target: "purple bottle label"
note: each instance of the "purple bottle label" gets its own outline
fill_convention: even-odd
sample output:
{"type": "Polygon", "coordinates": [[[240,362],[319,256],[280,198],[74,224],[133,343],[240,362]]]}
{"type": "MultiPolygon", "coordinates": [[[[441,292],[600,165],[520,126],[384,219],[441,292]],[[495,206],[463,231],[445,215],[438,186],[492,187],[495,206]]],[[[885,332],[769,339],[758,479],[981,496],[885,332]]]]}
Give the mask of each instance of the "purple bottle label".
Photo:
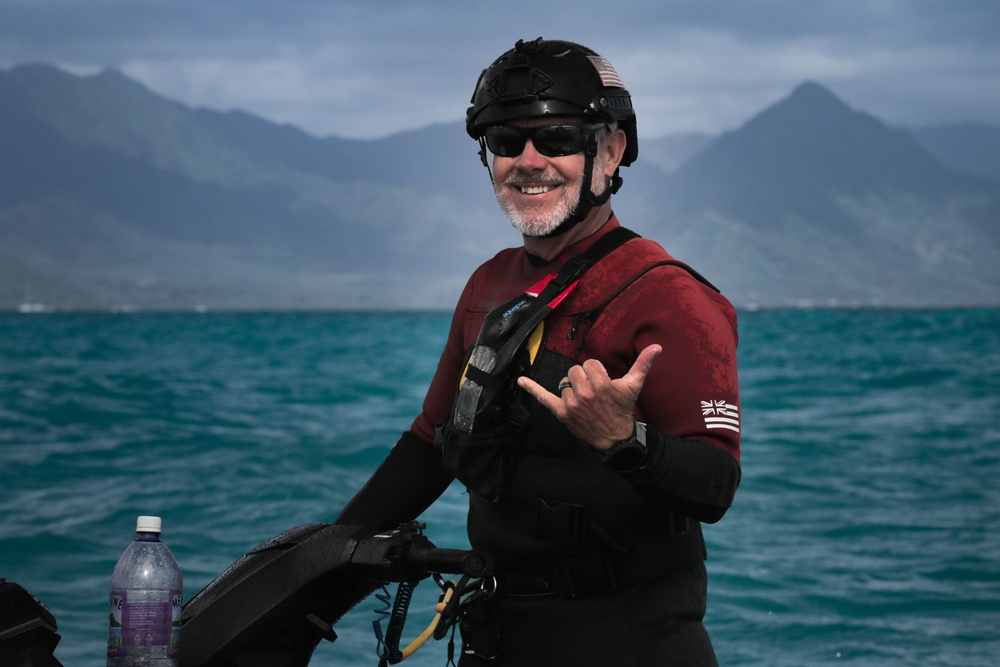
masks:
{"type": "Polygon", "coordinates": [[[171,658],[176,657],[179,649],[180,623],[182,592],[178,590],[169,590],[169,600],[160,602],[136,601],[129,601],[129,590],[113,589],[110,594],[110,625],[108,647],[108,657],[122,657],[129,654],[128,647],[167,646],[166,657],[171,658]]]}

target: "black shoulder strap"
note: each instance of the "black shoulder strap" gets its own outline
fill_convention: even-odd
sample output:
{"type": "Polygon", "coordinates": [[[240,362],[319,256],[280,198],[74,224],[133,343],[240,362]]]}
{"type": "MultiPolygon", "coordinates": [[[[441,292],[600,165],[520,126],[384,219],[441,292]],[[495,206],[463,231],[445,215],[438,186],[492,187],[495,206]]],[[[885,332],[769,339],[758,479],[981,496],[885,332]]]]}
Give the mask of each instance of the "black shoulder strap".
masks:
{"type": "Polygon", "coordinates": [[[625,227],[617,227],[600,238],[589,248],[581,254],[586,255],[590,258],[592,263],[597,261],[628,241],[641,236],[635,232],[625,227]]]}
{"type": "Polygon", "coordinates": [[[572,257],[527,308],[518,324],[517,333],[506,340],[500,351],[500,358],[512,358],[514,352],[553,308],[552,303],[594,264],[628,241],[640,235],[624,227],[618,227],[602,237],[586,250],[572,257]]]}
{"type": "Polygon", "coordinates": [[[631,239],[640,237],[637,233],[624,227],[617,227],[600,238],[588,249],[570,258],[557,275],[539,296],[538,301],[543,304],[547,304],[567,287],[582,276],[588,268],[631,239]],[[551,290],[552,296],[546,300],[543,296],[551,290]]]}
{"type": "MultiPolygon", "coordinates": [[[[594,308],[590,310],[572,315],[571,328],[568,336],[571,340],[575,335],[579,326],[582,322],[588,327],[611,301],[618,297],[621,293],[649,271],[662,266],[676,266],[683,269],[699,282],[715,291],[721,293],[719,289],[694,269],[685,263],[677,260],[664,260],[645,267],[636,273],[594,308]]],[[[585,332],[581,337],[577,348],[582,348],[585,336],[585,332]]]]}

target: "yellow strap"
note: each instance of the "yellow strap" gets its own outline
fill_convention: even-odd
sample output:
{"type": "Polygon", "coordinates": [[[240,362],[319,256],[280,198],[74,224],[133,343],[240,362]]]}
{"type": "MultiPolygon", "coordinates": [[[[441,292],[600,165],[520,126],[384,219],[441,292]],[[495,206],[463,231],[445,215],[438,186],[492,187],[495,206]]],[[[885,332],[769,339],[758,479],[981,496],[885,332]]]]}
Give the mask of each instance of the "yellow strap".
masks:
{"type": "MultiPolygon", "coordinates": [[[[439,610],[427,628],[404,649],[401,651],[402,659],[406,659],[420,648],[434,633],[440,621],[441,615],[439,610]]],[[[443,609],[443,605],[447,604],[453,594],[454,586],[449,586],[444,592],[442,601],[438,603],[436,609],[443,609]]]]}
{"type": "Polygon", "coordinates": [[[533,365],[540,348],[544,335],[545,323],[544,320],[538,324],[530,336],[527,342],[526,347],[529,353],[530,364],[533,365]]]}

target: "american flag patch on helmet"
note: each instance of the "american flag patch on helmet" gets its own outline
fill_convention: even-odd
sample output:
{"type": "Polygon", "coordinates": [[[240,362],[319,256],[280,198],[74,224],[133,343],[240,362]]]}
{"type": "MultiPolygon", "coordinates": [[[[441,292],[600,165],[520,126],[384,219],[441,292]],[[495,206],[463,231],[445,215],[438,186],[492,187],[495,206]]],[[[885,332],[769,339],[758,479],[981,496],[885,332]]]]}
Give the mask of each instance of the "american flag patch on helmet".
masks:
{"type": "Polygon", "coordinates": [[[608,60],[600,56],[593,55],[587,57],[597,72],[604,86],[624,89],[625,87],[620,77],[614,68],[608,60]]]}

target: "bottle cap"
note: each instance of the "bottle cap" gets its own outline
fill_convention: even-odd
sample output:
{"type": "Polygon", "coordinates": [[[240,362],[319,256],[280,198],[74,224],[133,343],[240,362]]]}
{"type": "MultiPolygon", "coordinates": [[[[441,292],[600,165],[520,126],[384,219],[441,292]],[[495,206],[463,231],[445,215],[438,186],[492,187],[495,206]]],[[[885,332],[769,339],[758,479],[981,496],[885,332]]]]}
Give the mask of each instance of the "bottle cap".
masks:
{"type": "Polygon", "coordinates": [[[157,516],[139,516],[137,520],[136,532],[161,533],[161,527],[162,525],[161,518],[157,516]]]}

